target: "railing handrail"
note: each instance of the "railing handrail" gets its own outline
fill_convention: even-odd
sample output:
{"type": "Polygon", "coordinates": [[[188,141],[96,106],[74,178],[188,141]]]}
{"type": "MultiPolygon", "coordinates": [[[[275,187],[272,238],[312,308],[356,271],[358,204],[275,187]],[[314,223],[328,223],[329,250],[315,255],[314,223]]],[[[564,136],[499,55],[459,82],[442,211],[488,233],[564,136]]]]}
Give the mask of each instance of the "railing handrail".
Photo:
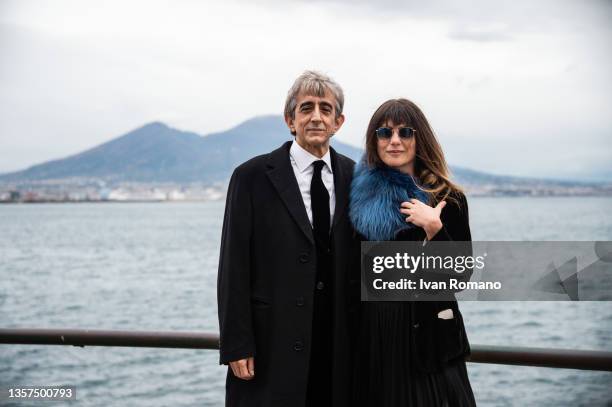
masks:
{"type": "MultiPolygon", "coordinates": [[[[0,329],[0,344],[56,345],[91,346],[144,347],[169,348],[202,349],[219,349],[219,335],[212,333],[176,331],[133,331],[111,330],[67,329],[41,329],[11,328],[9,329],[0,329]]],[[[479,345],[471,345],[471,355],[466,359],[468,362],[558,368],[606,371],[612,371],[612,352],[604,351],[561,349],[503,346],[479,345]]]]}
{"type": "Polygon", "coordinates": [[[149,347],[168,348],[204,349],[219,349],[219,335],[210,333],[178,331],[136,331],[114,330],[66,329],[41,329],[20,328],[16,329],[0,329],[0,344],[61,345],[69,345],[82,347],[87,346],[149,347]]]}

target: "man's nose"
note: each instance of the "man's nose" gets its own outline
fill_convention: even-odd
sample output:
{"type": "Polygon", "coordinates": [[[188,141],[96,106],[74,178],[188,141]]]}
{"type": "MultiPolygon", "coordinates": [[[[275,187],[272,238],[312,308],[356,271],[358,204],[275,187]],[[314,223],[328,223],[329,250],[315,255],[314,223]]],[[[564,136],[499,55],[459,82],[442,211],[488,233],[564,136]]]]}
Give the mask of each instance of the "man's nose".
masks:
{"type": "Polygon", "coordinates": [[[321,117],[320,110],[318,106],[315,106],[312,116],[311,115],[311,120],[314,121],[320,122],[321,121],[321,117]]]}

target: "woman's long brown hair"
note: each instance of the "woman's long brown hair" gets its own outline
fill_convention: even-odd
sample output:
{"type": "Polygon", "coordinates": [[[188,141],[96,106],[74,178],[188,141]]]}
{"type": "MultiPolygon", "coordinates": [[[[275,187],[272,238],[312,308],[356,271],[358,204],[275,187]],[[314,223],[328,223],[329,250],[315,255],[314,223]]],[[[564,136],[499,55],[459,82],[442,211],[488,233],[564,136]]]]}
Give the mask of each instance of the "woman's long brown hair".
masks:
{"type": "Polygon", "coordinates": [[[456,195],[464,191],[459,186],[451,181],[450,174],[442,149],[431,127],[421,109],[414,103],[404,98],[387,100],[374,113],[368,125],[366,136],[366,162],[370,168],[385,165],[378,155],[376,129],[387,122],[391,122],[396,125],[402,124],[415,129],[416,155],[415,159],[414,172],[418,186],[430,195],[430,204],[435,205],[442,200],[449,199],[459,204],[456,195]]]}

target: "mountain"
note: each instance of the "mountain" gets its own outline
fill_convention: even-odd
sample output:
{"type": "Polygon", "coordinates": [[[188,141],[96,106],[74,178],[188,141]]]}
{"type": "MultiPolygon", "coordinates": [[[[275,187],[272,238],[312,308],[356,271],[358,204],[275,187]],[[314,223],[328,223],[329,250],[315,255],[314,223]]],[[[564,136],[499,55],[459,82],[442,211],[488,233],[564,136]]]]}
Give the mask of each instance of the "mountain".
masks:
{"type": "MultiPolygon", "coordinates": [[[[225,183],[236,166],[254,156],[269,152],[292,138],[281,116],[261,116],[246,121],[228,130],[204,136],[172,128],[160,122],[153,122],[93,148],[69,157],[36,165],[21,171],[0,175],[0,183],[24,185],[44,183],[56,185],[104,181],[110,185],[125,182],[188,184],[193,183],[225,183]]],[[[610,185],[495,175],[460,167],[451,167],[453,179],[473,192],[486,195],[512,195],[611,194],[612,189],[610,185]]],[[[332,139],[332,146],[341,153],[357,160],[362,156],[362,150],[332,139]]]]}
{"type": "MultiPolygon", "coordinates": [[[[195,133],[177,130],[159,122],[153,122],[84,152],[62,159],[46,162],[21,171],[0,175],[0,181],[11,182],[96,178],[108,181],[173,182],[180,183],[225,181],[237,165],[257,155],[271,151],[292,138],[281,116],[263,116],[248,120],[229,130],[213,134],[203,137],[195,133]]],[[[361,155],[361,150],[335,140],[331,143],[336,150],[355,159],[361,155]]]]}

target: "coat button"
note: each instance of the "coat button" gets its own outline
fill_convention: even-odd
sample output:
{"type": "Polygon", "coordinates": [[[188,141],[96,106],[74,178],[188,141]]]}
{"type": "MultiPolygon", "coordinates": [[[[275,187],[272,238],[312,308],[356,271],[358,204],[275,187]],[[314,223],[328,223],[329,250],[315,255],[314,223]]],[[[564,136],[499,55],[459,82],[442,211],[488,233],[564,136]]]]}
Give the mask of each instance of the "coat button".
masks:
{"type": "Polygon", "coordinates": [[[302,341],[296,341],[294,344],[294,350],[297,351],[302,351],[304,346],[302,341]]]}
{"type": "Polygon", "coordinates": [[[305,300],[304,302],[304,297],[297,297],[296,300],[296,306],[300,307],[303,306],[304,306],[305,300]]]}
{"type": "Polygon", "coordinates": [[[323,290],[325,286],[323,282],[321,281],[319,281],[318,283],[317,281],[316,288],[319,290],[323,290]]]}
{"type": "Polygon", "coordinates": [[[299,257],[299,262],[302,263],[307,263],[309,261],[309,257],[307,253],[302,253],[299,257]]]}

